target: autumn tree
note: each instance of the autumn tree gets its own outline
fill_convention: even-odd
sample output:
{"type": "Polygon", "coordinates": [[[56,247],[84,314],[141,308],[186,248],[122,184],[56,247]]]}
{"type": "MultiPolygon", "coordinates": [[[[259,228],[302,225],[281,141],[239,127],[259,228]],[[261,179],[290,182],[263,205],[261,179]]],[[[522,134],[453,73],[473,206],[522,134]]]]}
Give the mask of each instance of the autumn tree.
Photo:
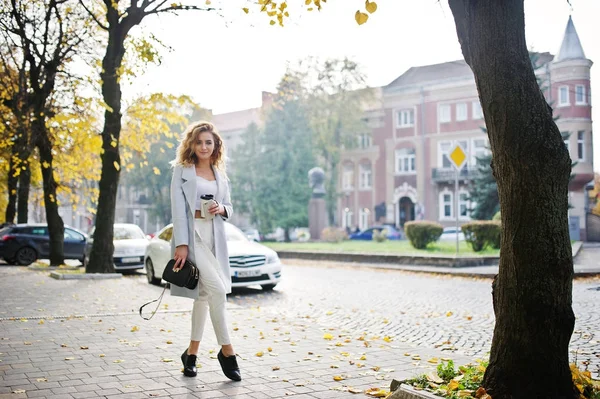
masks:
{"type": "MultiPolygon", "coordinates": [[[[14,91],[5,105],[10,108],[15,118],[20,118],[27,122],[26,130],[17,125],[15,132],[15,150],[21,165],[21,174],[28,172],[27,165],[30,150],[33,145],[38,151],[44,190],[44,202],[50,238],[50,263],[55,266],[64,262],[63,245],[64,234],[63,222],[58,213],[57,183],[55,173],[53,146],[54,136],[48,122],[63,104],[56,88],[68,87],[71,76],[67,71],[66,67],[81,50],[81,46],[90,33],[86,18],[74,8],[75,0],[52,0],[33,2],[17,0],[6,2],[0,13],[0,24],[4,49],[9,49],[7,57],[3,57],[4,71],[14,71],[18,82],[14,91]]],[[[20,197],[26,199],[28,195],[19,193],[20,197]]],[[[28,182],[22,186],[28,188],[28,182]]]]}
{"type": "Polygon", "coordinates": [[[501,2],[490,0],[449,0],[464,58],[473,71],[492,149],[494,175],[498,185],[503,229],[499,272],[493,283],[493,304],[496,320],[489,363],[482,385],[494,399],[531,397],[558,398],[577,398],[569,367],[568,347],[575,320],[571,304],[572,296],[573,263],[568,225],[568,190],[571,160],[552,115],[552,111],[539,88],[529,57],[525,37],[523,0],[509,0],[501,2]]]}
{"type": "MultiPolygon", "coordinates": [[[[113,240],[113,229],[116,201],[121,165],[120,144],[122,125],[122,103],[121,80],[126,52],[126,44],[133,28],[141,24],[147,17],[187,10],[213,10],[210,8],[197,6],[194,1],[175,3],[159,0],[103,0],[99,2],[92,2],[85,0],[78,1],[105,34],[105,51],[102,59],[100,76],[102,97],[105,104],[104,125],[101,135],[102,139],[102,151],[101,155],[102,165],[97,208],[95,237],[86,271],[104,273],[114,271],[112,254],[114,249],[113,240]]],[[[141,53],[150,63],[157,54],[148,50],[147,42],[141,46],[141,53]]]]}

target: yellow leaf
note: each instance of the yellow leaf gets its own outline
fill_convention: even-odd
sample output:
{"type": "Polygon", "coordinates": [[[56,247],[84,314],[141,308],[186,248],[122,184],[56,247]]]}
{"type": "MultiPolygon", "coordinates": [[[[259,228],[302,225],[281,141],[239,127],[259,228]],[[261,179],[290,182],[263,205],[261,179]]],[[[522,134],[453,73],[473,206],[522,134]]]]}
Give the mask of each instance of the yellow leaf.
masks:
{"type": "Polygon", "coordinates": [[[247,14],[249,13],[249,9],[245,7],[241,9],[247,14]]]}
{"type": "Polygon", "coordinates": [[[362,355],[359,360],[364,360],[362,361],[367,360],[366,355],[362,355]]]}
{"type": "Polygon", "coordinates": [[[390,343],[393,339],[388,336],[385,336],[383,339],[384,341],[389,343],[389,341],[390,343]]]}
{"type": "Polygon", "coordinates": [[[453,312],[452,311],[448,311],[446,314],[447,317],[451,317],[453,314],[453,312]]]}
{"type": "Polygon", "coordinates": [[[153,167],[153,171],[155,175],[159,175],[161,174],[160,170],[156,167],[153,167]]]}
{"type": "Polygon", "coordinates": [[[105,358],[105,354],[100,354],[99,357],[103,358],[104,356],[105,358]]]}
{"type": "Polygon", "coordinates": [[[277,23],[273,20],[271,20],[270,23],[270,25],[274,25],[277,23]]]}
{"type": "Polygon", "coordinates": [[[113,363],[121,363],[125,361],[121,359],[116,359],[118,360],[114,360],[113,363]]]}
{"type": "Polygon", "coordinates": [[[207,5],[211,5],[211,1],[210,0],[206,0],[205,3],[207,5]]]}
{"type": "Polygon", "coordinates": [[[430,359],[429,358],[428,362],[433,364],[437,364],[439,361],[439,359],[434,357],[430,359]]]}
{"type": "Polygon", "coordinates": [[[120,170],[120,166],[118,162],[116,161],[115,160],[113,164],[115,168],[118,172],[120,170]]]}
{"type": "Polygon", "coordinates": [[[264,354],[262,351],[261,352],[257,352],[255,356],[260,357],[262,357],[264,354]]]}
{"type": "Polygon", "coordinates": [[[451,380],[449,384],[447,386],[448,390],[452,391],[457,390],[459,386],[459,382],[455,380],[451,380]]]}
{"type": "Polygon", "coordinates": [[[80,346],[81,351],[82,350],[86,350],[90,348],[87,346],[80,346]]]}
{"type": "Polygon", "coordinates": [[[172,344],[173,342],[169,340],[165,342],[167,343],[165,344],[172,344]]]}
{"type": "Polygon", "coordinates": [[[374,13],[377,9],[377,4],[374,2],[369,2],[369,0],[366,0],[365,5],[366,9],[370,14],[374,13]]]}
{"type": "Polygon", "coordinates": [[[46,322],[42,319],[37,323],[41,325],[45,323],[46,322]]]}
{"type": "Polygon", "coordinates": [[[268,352],[272,352],[272,348],[270,347],[267,348],[268,352]]]}
{"type": "Polygon", "coordinates": [[[360,12],[360,10],[357,10],[355,15],[355,19],[358,24],[361,25],[367,22],[368,18],[368,14],[360,12]]]}
{"type": "Polygon", "coordinates": [[[36,381],[39,382],[48,382],[47,378],[37,378],[36,381]]]}
{"type": "Polygon", "coordinates": [[[329,333],[325,333],[327,334],[324,334],[323,338],[326,340],[331,340],[333,339],[333,335],[329,333]]]}
{"type": "Polygon", "coordinates": [[[64,360],[73,360],[76,358],[72,357],[65,357],[64,360]]]}
{"type": "Polygon", "coordinates": [[[173,362],[173,359],[168,358],[164,358],[163,357],[162,362],[168,363],[173,362]]]}
{"type": "Polygon", "coordinates": [[[345,379],[344,377],[337,375],[333,377],[333,380],[336,381],[341,381],[345,379]]]}
{"type": "Polygon", "coordinates": [[[273,371],[277,371],[281,369],[280,368],[279,366],[273,366],[272,369],[273,371]]]}
{"type": "Polygon", "coordinates": [[[131,330],[131,332],[134,332],[139,331],[139,327],[137,326],[133,326],[131,330]]]}
{"type": "Polygon", "coordinates": [[[42,165],[44,169],[47,169],[50,165],[48,162],[44,161],[43,161],[42,165]]]}

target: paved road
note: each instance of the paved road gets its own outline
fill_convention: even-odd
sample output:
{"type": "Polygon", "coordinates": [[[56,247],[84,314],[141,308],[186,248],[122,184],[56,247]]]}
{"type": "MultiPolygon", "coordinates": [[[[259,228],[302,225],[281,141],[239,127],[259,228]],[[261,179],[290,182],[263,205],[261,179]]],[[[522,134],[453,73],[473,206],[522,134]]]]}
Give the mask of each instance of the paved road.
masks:
{"type": "MultiPolygon", "coordinates": [[[[129,398],[159,396],[175,398],[211,397],[274,398],[293,396],[299,398],[347,398],[356,396],[342,391],[350,386],[360,389],[389,386],[390,378],[406,378],[432,368],[440,358],[453,358],[458,364],[484,356],[489,349],[493,325],[490,289],[491,280],[429,275],[324,263],[317,266],[307,261],[291,261],[284,271],[284,281],[271,294],[255,289],[240,290],[231,295],[228,305],[233,326],[232,339],[241,357],[244,379],[240,385],[224,380],[214,357],[217,346],[212,332],[208,330],[198,359],[202,367],[197,379],[182,378],[178,357],[188,340],[190,301],[166,296],[161,312],[149,323],[140,319],[136,311],[140,304],[158,296],[162,288],[148,285],[143,275],[130,275],[118,280],[90,281],[57,281],[40,272],[33,272],[21,267],[0,266],[0,397],[105,398],[129,398]],[[346,379],[338,382],[332,379],[336,374],[346,379]]],[[[600,337],[592,335],[600,330],[600,279],[585,279],[574,282],[573,306],[578,317],[571,347],[572,358],[597,374],[600,363],[600,337]]]]}

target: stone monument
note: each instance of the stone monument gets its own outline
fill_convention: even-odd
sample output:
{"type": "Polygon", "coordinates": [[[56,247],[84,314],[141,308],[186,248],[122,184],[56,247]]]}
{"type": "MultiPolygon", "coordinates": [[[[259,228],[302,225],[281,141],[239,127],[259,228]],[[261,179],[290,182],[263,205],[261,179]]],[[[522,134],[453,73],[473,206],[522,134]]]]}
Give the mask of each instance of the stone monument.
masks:
{"type": "Polygon", "coordinates": [[[322,168],[318,167],[314,167],[308,172],[309,182],[312,192],[311,198],[308,205],[309,232],[312,240],[317,240],[321,238],[321,234],[324,228],[328,225],[327,220],[328,222],[326,207],[326,203],[324,198],[325,194],[324,182],[325,178],[325,174],[322,168]]]}

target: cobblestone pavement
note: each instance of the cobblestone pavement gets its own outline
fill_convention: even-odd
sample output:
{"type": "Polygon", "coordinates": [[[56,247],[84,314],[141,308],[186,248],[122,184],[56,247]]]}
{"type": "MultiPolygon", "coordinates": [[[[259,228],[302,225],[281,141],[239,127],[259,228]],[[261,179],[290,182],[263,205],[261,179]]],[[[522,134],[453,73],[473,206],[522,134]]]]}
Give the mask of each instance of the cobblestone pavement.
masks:
{"type": "MultiPolygon", "coordinates": [[[[182,376],[179,358],[189,339],[190,301],[166,295],[160,312],[150,321],[143,321],[136,312],[141,304],[158,296],[163,288],[148,285],[143,275],[132,275],[116,280],[52,280],[46,273],[30,271],[21,267],[0,266],[0,398],[46,397],[51,398],[136,398],[141,397],[202,398],[228,397],[245,398],[338,398],[355,397],[348,387],[363,391],[374,387],[387,388],[392,378],[406,378],[433,368],[439,360],[449,358],[460,364],[485,356],[489,348],[493,326],[490,280],[431,275],[322,263],[318,266],[306,261],[288,261],[283,281],[272,293],[248,288],[234,292],[228,303],[232,327],[232,340],[239,354],[244,380],[240,383],[229,382],[221,373],[216,357],[217,343],[209,325],[199,356],[199,376],[191,379],[182,376]],[[343,377],[342,381],[334,381],[334,376],[343,377]]],[[[599,337],[592,334],[599,331],[600,279],[585,279],[574,282],[573,306],[577,316],[576,328],[571,347],[572,358],[582,365],[589,363],[590,370],[597,372],[600,362],[599,337]]]]}

